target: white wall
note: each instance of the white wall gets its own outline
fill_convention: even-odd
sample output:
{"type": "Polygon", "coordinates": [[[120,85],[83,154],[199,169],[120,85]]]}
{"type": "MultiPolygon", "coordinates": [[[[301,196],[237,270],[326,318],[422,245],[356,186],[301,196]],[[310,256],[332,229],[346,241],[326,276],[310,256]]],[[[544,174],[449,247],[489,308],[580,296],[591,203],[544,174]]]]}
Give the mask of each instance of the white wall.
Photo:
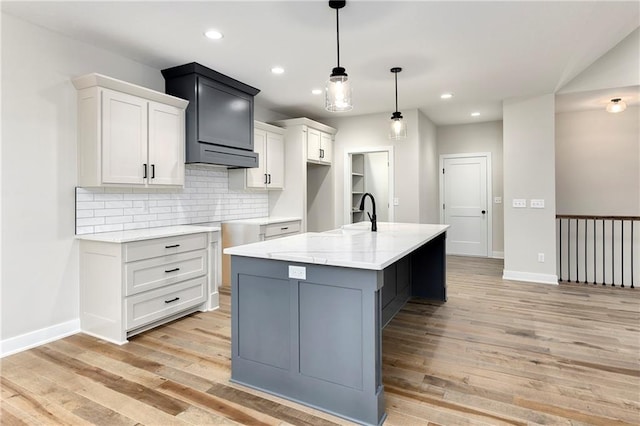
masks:
{"type": "MultiPolygon", "coordinates": [[[[388,196],[389,179],[388,170],[388,152],[374,152],[364,154],[364,192],[373,194],[378,201],[376,208],[377,221],[382,222],[389,222],[389,215],[388,196]]],[[[370,210],[370,205],[367,201],[365,209],[370,210]]]]}
{"type": "Polygon", "coordinates": [[[554,122],[555,99],[553,94],[528,98],[507,100],[503,104],[504,208],[504,278],[531,281],[553,283],[557,282],[556,270],[555,189],[555,139],[554,122]],[[528,206],[531,199],[544,199],[545,209],[533,209],[528,206]],[[527,208],[512,208],[512,199],[527,199],[527,208]],[[538,253],[544,253],[545,263],[538,262],[538,253]]]}
{"type": "MultiPolygon", "coordinates": [[[[2,93],[1,218],[2,240],[0,353],[4,354],[77,331],[79,327],[79,294],[78,247],[74,237],[75,202],[73,189],[77,185],[76,146],[76,91],[70,81],[73,77],[92,72],[97,72],[159,91],[164,91],[164,80],[159,70],[38,27],[6,14],[2,14],[2,93]]],[[[256,119],[268,120],[280,117],[263,109],[256,113],[256,119]]],[[[197,182],[198,173],[195,167],[186,178],[197,182]]],[[[260,206],[266,213],[266,204],[260,206]]],[[[267,200],[262,193],[259,198],[267,200]]],[[[215,180],[211,184],[220,184],[215,180]]]]}
{"type": "Polygon", "coordinates": [[[556,201],[558,214],[596,215],[640,215],[640,107],[629,107],[626,111],[616,114],[607,113],[604,109],[599,110],[562,113],[556,114],[556,201]]]}
{"type": "MultiPolygon", "coordinates": [[[[481,123],[441,126],[437,128],[437,155],[467,153],[490,152],[492,161],[492,187],[493,197],[503,196],[503,121],[494,121],[481,123]]],[[[493,215],[492,222],[492,237],[494,254],[499,256],[504,250],[504,227],[503,204],[493,203],[492,208],[493,215]]]]}
{"type": "Polygon", "coordinates": [[[88,72],[98,72],[157,90],[163,90],[163,79],[159,71],[136,62],[50,32],[3,13],[2,18],[2,175],[2,255],[2,340],[58,325],[57,332],[70,332],[78,326],[79,308],[78,249],[74,237],[74,189],[76,181],[76,92],[69,79],[88,72]]]}
{"type": "Polygon", "coordinates": [[[418,156],[419,149],[418,110],[411,110],[403,113],[408,125],[407,140],[393,141],[388,138],[388,130],[390,114],[384,113],[342,118],[338,117],[322,121],[326,124],[339,130],[335,137],[334,152],[334,167],[336,226],[344,224],[344,161],[345,151],[350,149],[380,147],[394,145],[394,193],[399,202],[394,211],[394,221],[416,223],[420,221],[419,204],[420,197],[418,184],[416,180],[420,174],[419,169],[420,160],[418,156]]]}
{"type": "Polygon", "coordinates": [[[439,183],[438,178],[439,160],[437,150],[437,128],[429,118],[420,111],[418,111],[418,127],[420,140],[419,147],[420,166],[419,183],[420,200],[419,201],[419,218],[420,223],[439,223],[440,219],[439,214],[439,183]]]}

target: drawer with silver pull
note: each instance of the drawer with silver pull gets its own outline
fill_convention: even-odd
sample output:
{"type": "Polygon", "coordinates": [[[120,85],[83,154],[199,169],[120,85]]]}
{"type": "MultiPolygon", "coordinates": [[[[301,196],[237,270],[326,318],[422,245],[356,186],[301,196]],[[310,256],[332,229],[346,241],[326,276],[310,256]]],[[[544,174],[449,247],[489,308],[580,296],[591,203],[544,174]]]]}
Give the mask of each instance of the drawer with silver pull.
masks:
{"type": "Polygon", "coordinates": [[[199,250],[182,253],[126,263],[124,267],[125,279],[125,296],[130,296],[145,291],[204,275],[207,273],[207,250],[199,250]]]}
{"type": "Polygon", "coordinates": [[[272,237],[276,237],[285,236],[291,234],[295,234],[300,232],[300,221],[294,221],[290,222],[274,223],[266,225],[265,230],[265,240],[272,237]]]}
{"type": "Polygon", "coordinates": [[[128,297],[125,300],[125,309],[126,315],[125,326],[126,330],[131,330],[153,322],[187,309],[192,308],[206,301],[206,277],[203,276],[198,278],[128,297]]]}

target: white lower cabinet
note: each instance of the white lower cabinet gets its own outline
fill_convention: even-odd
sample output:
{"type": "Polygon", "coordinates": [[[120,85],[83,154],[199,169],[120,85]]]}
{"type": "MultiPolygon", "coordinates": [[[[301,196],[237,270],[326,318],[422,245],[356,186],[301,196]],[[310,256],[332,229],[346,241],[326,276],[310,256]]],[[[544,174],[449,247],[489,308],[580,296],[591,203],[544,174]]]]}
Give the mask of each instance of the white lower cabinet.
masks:
{"type": "Polygon", "coordinates": [[[80,243],[80,311],[81,331],[117,344],[126,343],[129,337],[159,325],[196,311],[203,311],[218,308],[217,284],[219,279],[219,232],[199,233],[126,242],[99,241],[82,239],[80,243]]]}

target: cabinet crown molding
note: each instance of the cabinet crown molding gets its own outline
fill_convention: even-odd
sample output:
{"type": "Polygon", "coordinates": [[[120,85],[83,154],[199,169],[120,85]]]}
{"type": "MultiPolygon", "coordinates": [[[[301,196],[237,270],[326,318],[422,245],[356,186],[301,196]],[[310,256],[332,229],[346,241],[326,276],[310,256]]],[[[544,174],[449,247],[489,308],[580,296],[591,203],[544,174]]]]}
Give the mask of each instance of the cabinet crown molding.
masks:
{"type": "Polygon", "coordinates": [[[71,79],[76,90],[80,90],[96,86],[121,92],[140,97],[145,99],[170,105],[185,110],[189,102],[186,100],[147,88],[110,77],[97,73],[91,73],[71,79]]]}

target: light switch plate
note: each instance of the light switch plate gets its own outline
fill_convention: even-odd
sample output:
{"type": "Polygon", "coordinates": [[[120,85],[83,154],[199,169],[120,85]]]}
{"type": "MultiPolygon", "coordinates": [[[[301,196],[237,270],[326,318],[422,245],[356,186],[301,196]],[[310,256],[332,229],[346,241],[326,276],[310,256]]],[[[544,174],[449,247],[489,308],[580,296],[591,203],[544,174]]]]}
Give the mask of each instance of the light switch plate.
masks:
{"type": "Polygon", "coordinates": [[[499,197],[494,197],[494,203],[497,204],[501,204],[502,202],[502,197],[501,197],[497,196],[499,197]]]}
{"type": "Polygon", "coordinates": [[[531,199],[530,202],[530,207],[533,208],[543,208],[545,207],[545,203],[544,199],[531,199]]]}
{"type": "Polygon", "coordinates": [[[517,208],[526,208],[527,204],[526,203],[526,199],[513,199],[512,203],[512,207],[517,208]]]}
{"type": "Polygon", "coordinates": [[[393,198],[393,204],[394,206],[398,206],[399,204],[399,198],[393,198]]]}
{"type": "Polygon", "coordinates": [[[290,279],[293,279],[306,280],[306,267],[289,265],[288,270],[288,274],[290,279]]]}

